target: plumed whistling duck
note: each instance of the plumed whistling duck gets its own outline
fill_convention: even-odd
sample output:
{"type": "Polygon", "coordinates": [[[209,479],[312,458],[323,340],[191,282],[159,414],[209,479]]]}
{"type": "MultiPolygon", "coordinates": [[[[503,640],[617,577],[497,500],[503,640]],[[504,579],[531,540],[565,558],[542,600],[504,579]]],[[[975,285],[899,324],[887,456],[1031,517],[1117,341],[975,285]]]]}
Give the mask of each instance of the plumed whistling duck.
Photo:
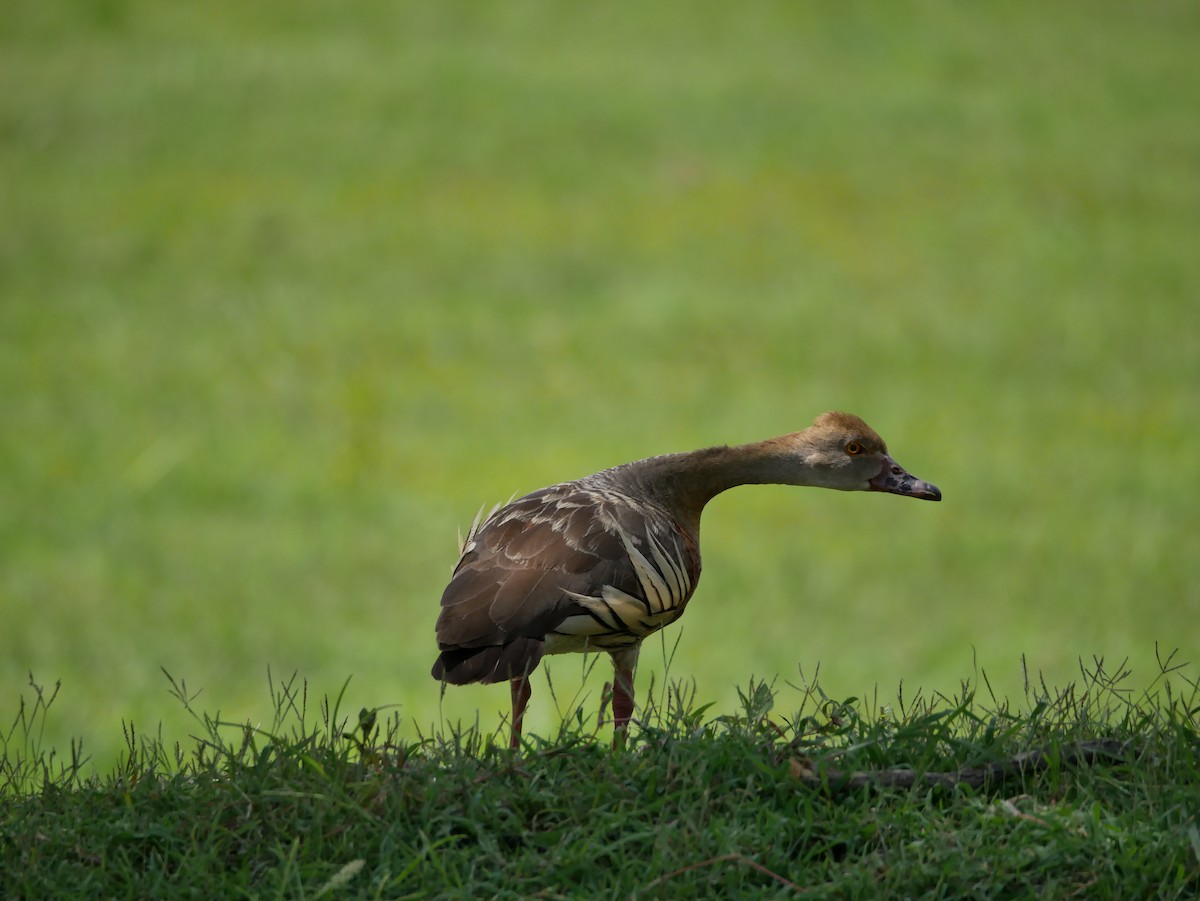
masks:
{"type": "Polygon", "coordinates": [[[431,672],[434,678],[449,684],[510,682],[512,698],[511,745],[518,748],[531,675],[545,654],[604,651],[611,655],[615,671],[613,694],[614,744],[622,744],[634,704],[634,672],[642,640],[681,617],[702,573],[699,540],[701,514],[707,502],[722,491],[744,484],[779,484],[889,493],[939,502],[940,489],[908,473],[892,459],[882,438],[861,419],[847,413],[827,412],[802,431],[739,446],[723,446],[647,458],[538,490],[499,508],[469,530],[452,577],[443,594],[435,632],[440,652],[431,672]]]}

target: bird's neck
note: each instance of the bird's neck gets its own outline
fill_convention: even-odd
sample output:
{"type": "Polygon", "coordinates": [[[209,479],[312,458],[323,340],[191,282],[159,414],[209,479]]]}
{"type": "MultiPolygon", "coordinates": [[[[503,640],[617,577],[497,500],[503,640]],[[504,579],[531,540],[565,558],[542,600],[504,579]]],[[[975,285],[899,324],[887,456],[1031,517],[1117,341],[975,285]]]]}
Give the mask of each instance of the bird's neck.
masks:
{"type": "Polygon", "coordinates": [[[694,534],[698,534],[700,516],[706,504],[718,494],[731,488],[747,484],[778,484],[805,485],[818,484],[810,480],[815,474],[804,462],[804,445],[800,435],[794,434],[738,446],[720,446],[644,459],[605,472],[617,483],[627,483],[640,495],[664,507],[694,534]]]}

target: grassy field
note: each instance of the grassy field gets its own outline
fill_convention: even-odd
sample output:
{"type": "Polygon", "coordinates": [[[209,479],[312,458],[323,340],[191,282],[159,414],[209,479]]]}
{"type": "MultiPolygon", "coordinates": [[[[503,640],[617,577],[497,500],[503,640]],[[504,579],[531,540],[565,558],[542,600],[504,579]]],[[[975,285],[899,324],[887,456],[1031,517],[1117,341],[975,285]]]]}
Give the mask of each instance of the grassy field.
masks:
{"type": "MultiPolygon", "coordinates": [[[[791,432],[830,407],[858,412],[885,436],[898,460],[945,491],[942,505],[771,487],[719,497],[705,519],[705,576],[687,617],[666,638],[671,678],[694,679],[698,698],[729,714],[750,677],[798,682],[818,671],[831,696],[892,697],[897,684],[947,692],[985,672],[1000,698],[1022,691],[1021,655],[1054,685],[1076,677],[1078,659],[1128,660],[1135,687],[1156,677],[1155,646],[1200,660],[1200,307],[1199,14],[1191,2],[970,5],[619,4],[327,3],[188,4],[15,0],[0,33],[0,314],[0,711],[15,711],[29,680],[63,684],[44,741],[62,750],[77,736],[103,772],[118,759],[123,721],[173,740],[192,729],[160,668],[204,691],[196,705],[229,721],[270,721],[266,671],[308,679],[315,697],[346,688],[345,709],[399,704],[402,741],[461,720],[494,730],[508,698],[503,687],[439,691],[428,675],[439,596],[455,556],[455,535],[483,504],[644,455],[791,432]]],[[[552,661],[558,706],[596,705],[603,666],[585,683],[581,659],[552,661]]],[[[553,735],[562,712],[537,682],[528,728],[553,735]]],[[[644,652],[638,685],[662,684],[668,655],[655,644],[644,652]]]]}
{"type": "Polygon", "coordinates": [[[0,764],[0,893],[11,898],[171,897],[273,898],[688,898],[692,897],[939,898],[1194,898],[1200,890],[1200,839],[1194,807],[1200,788],[1200,685],[1174,660],[1163,666],[1186,691],[1174,695],[1162,681],[1145,693],[1131,692],[1122,673],[1094,666],[1061,691],[1031,682],[1021,701],[999,703],[978,685],[950,697],[910,696],[898,706],[829,698],[818,687],[775,693],[761,682],[747,687],[736,710],[714,717],[697,708],[679,684],[637,718],[628,752],[614,752],[593,739],[593,722],[582,709],[549,738],[531,738],[519,756],[473,728],[410,741],[398,715],[365,711],[356,718],[333,697],[317,701],[298,680],[272,683],[270,719],[258,731],[218,723],[194,707],[188,687],[175,682],[176,700],[194,716],[195,740],[174,747],[129,731],[121,767],[105,778],[89,777],[38,750],[37,734],[56,699],[32,691],[0,764]]]}

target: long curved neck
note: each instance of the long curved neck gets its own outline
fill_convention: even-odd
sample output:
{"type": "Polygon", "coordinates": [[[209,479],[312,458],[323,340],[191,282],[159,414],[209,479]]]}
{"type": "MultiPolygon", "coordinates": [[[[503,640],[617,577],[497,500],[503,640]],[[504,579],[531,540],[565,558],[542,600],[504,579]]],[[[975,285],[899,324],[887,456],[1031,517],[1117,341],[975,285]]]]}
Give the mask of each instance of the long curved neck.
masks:
{"type": "Polygon", "coordinates": [[[799,433],[738,446],[720,446],[644,459],[598,474],[614,485],[627,485],[642,496],[664,506],[690,531],[698,533],[700,515],[705,505],[718,494],[731,488],[747,484],[771,484],[814,485],[817,474],[804,464],[804,444],[799,433]]]}

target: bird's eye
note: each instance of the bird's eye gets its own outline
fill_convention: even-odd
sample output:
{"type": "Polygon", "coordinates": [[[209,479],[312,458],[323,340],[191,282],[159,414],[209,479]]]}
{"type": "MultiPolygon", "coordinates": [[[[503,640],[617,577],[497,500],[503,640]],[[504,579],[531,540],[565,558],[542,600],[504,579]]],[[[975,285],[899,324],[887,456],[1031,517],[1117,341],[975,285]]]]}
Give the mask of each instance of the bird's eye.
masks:
{"type": "Polygon", "coordinates": [[[863,445],[860,442],[852,440],[846,443],[844,449],[847,454],[852,456],[861,455],[864,451],[863,445]]]}

